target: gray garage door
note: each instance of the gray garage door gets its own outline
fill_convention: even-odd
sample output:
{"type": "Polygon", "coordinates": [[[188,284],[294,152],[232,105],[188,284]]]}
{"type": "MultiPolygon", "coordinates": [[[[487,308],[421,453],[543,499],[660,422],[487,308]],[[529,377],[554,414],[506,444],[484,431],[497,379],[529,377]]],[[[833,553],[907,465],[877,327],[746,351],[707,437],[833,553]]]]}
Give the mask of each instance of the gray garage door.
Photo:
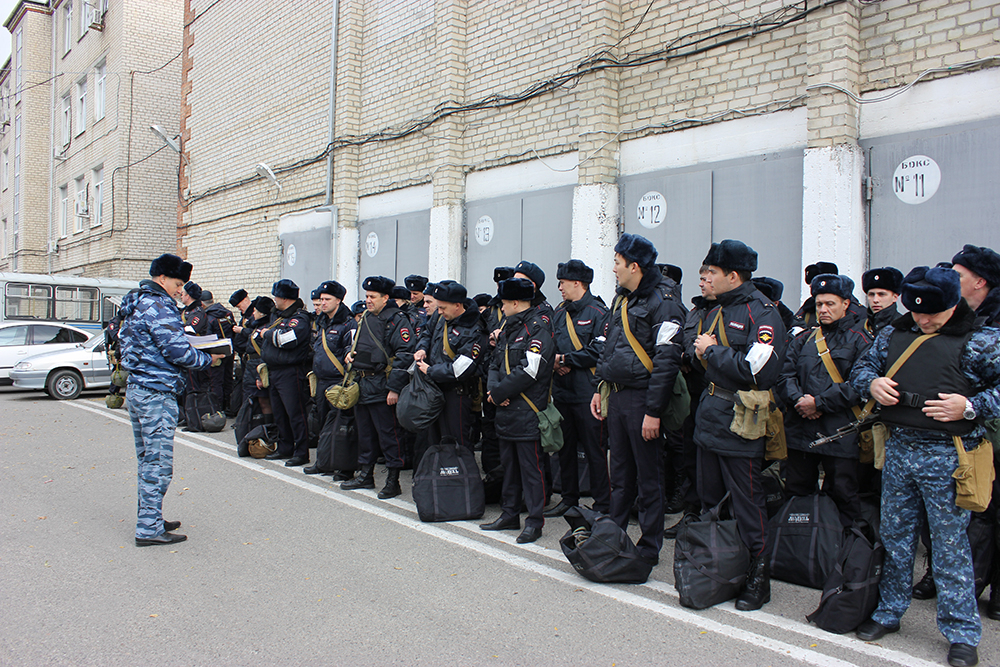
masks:
{"type": "Polygon", "coordinates": [[[309,293],[322,282],[331,278],[331,259],[332,237],[331,228],[327,227],[305,231],[285,233],[279,236],[282,249],[281,277],[293,280],[300,289],[300,297],[309,305],[309,293]]]}
{"type": "Polygon", "coordinates": [[[870,266],[892,265],[906,273],[911,267],[948,260],[967,243],[1000,249],[1000,199],[997,195],[997,180],[1000,175],[1000,119],[991,121],[873,139],[860,142],[866,154],[866,168],[872,184],[869,206],[870,266]]]}
{"type": "Polygon", "coordinates": [[[467,233],[466,252],[466,283],[470,296],[482,292],[494,294],[493,271],[496,266],[512,266],[524,259],[539,265],[545,273],[546,279],[542,289],[552,305],[562,300],[557,289],[556,272],[558,263],[570,258],[571,243],[573,187],[567,187],[467,203],[465,212],[467,233]]]}
{"type": "Polygon", "coordinates": [[[769,275],[782,281],[788,289],[797,290],[801,272],[802,178],[803,155],[801,151],[788,151],[743,159],[627,177],[620,180],[625,232],[647,236],[659,250],[659,262],[679,265],[684,272],[685,302],[698,293],[698,270],[711,243],[729,238],[742,240],[759,252],[759,275],[769,275]]]}
{"type": "Polygon", "coordinates": [[[429,243],[429,211],[422,211],[394,216],[360,221],[359,226],[360,254],[359,277],[359,289],[365,278],[372,275],[382,275],[390,278],[401,284],[404,277],[411,274],[426,275],[428,265],[429,243]]]}

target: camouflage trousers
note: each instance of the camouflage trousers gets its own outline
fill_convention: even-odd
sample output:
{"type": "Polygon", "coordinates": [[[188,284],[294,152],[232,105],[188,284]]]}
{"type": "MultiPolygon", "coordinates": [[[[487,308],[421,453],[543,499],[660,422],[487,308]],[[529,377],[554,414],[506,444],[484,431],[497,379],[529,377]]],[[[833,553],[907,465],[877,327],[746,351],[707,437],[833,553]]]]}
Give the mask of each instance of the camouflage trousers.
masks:
{"type": "Polygon", "coordinates": [[[920,532],[921,498],[925,507],[931,534],[932,568],[937,591],[937,621],[939,629],[949,643],[964,643],[977,647],[983,632],[976,598],[970,545],[967,533],[971,513],[956,506],[955,483],[951,476],[957,466],[957,454],[952,444],[918,437],[912,431],[896,430],[886,445],[886,459],[882,477],[881,537],[886,550],[885,564],[879,589],[882,600],[872,618],[884,626],[897,626],[911,601],[915,551],[920,532]]]}
{"type": "Polygon", "coordinates": [[[127,403],[133,429],[138,467],[137,483],[138,489],[138,505],[136,531],[136,538],[149,538],[163,533],[162,502],[172,478],[173,466],[173,441],[178,415],[178,405],[174,394],[154,391],[130,384],[127,390],[127,403]]]}

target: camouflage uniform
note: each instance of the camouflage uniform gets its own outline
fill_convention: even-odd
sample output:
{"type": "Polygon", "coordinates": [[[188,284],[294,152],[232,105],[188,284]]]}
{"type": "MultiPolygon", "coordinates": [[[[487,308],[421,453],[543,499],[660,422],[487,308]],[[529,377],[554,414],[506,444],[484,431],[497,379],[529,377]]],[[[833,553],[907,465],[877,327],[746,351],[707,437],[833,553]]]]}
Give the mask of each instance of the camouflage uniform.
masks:
{"type": "Polygon", "coordinates": [[[180,313],[173,299],[155,281],[143,280],[139,289],[128,294],[123,300],[120,313],[123,320],[119,336],[123,367],[129,371],[127,403],[132,422],[138,465],[138,511],[136,537],[141,539],[154,537],[163,533],[162,500],[173,476],[173,438],[179,411],[174,395],[184,388],[183,369],[200,369],[209,367],[211,356],[193,348],[185,338],[180,313]]]}
{"type": "MultiPolygon", "coordinates": [[[[881,602],[871,619],[887,627],[896,627],[910,604],[915,551],[919,533],[920,500],[925,505],[931,530],[933,571],[938,590],[937,613],[938,628],[950,643],[979,644],[982,630],[975,592],[970,544],[966,533],[972,513],[956,506],[955,483],[951,476],[959,463],[951,437],[942,433],[893,426],[886,444],[886,457],[882,478],[882,540],[886,549],[886,558],[880,586],[881,602]]],[[[984,327],[974,332],[961,353],[960,368],[978,392],[970,397],[980,420],[1000,417],[1000,330],[984,327]]],[[[870,398],[870,383],[886,373],[889,341],[895,327],[887,325],[852,370],[850,382],[865,400],[870,398]]],[[[967,447],[982,440],[986,433],[980,424],[963,441],[967,447]]]]}

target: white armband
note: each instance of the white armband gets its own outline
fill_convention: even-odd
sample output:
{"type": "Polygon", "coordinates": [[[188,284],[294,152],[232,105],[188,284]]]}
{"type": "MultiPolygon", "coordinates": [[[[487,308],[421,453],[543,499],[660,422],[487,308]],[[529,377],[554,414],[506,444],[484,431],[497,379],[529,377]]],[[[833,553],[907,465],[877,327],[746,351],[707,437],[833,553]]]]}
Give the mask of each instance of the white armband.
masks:
{"type": "Polygon", "coordinates": [[[473,363],[473,360],[467,356],[461,355],[454,360],[452,365],[454,374],[457,380],[473,363]]]}
{"type": "Polygon", "coordinates": [[[671,344],[675,335],[680,328],[680,324],[673,322],[665,321],[660,324],[655,343],[656,346],[671,344]]]}
{"type": "Polygon", "coordinates": [[[286,331],[281,331],[276,333],[275,340],[278,347],[285,347],[296,340],[295,330],[288,330],[286,331]]]}
{"type": "Polygon", "coordinates": [[[526,371],[533,379],[537,379],[537,373],[539,369],[542,358],[540,354],[531,351],[527,351],[526,356],[528,364],[526,371]]]}
{"type": "Polygon", "coordinates": [[[755,375],[759,373],[767,363],[774,351],[773,346],[755,342],[751,347],[746,355],[746,359],[751,369],[752,374],[755,375]]]}

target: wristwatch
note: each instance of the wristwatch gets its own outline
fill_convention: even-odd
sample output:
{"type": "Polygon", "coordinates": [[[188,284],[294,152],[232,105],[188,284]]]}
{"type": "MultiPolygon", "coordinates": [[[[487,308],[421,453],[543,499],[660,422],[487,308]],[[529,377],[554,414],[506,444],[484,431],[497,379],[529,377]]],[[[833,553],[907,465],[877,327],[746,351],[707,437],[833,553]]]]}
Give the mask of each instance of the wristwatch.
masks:
{"type": "Polygon", "coordinates": [[[976,413],[972,403],[970,399],[966,399],[965,408],[963,414],[964,420],[974,420],[976,417],[976,413]]]}

